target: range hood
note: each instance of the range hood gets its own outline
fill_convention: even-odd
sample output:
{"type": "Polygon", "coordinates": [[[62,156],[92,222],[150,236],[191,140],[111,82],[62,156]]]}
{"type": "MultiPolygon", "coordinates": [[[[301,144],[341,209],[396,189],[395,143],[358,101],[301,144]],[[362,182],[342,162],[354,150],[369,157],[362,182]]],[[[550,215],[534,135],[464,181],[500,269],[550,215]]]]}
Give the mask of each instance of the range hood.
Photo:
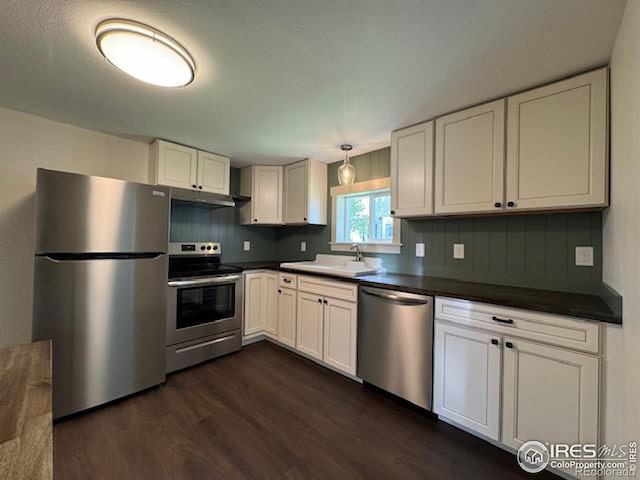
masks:
{"type": "Polygon", "coordinates": [[[211,205],[221,207],[235,207],[235,202],[232,196],[192,190],[179,188],[171,188],[171,199],[186,202],[211,205]]]}

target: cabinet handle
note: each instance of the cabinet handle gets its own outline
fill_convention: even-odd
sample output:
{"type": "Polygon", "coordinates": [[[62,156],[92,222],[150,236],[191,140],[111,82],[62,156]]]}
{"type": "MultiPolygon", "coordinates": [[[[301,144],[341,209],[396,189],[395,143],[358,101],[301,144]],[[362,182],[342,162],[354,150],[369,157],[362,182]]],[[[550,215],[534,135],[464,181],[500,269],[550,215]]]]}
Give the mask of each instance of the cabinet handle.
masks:
{"type": "Polygon", "coordinates": [[[515,202],[511,201],[509,201],[508,203],[507,201],[507,206],[510,207],[514,207],[516,206],[515,202]]]}
{"type": "Polygon", "coordinates": [[[318,302],[321,303],[323,302],[323,299],[322,298],[318,298],[318,302]]]}
{"type": "Polygon", "coordinates": [[[496,339],[491,339],[491,343],[494,345],[499,345],[499,341],[496,339]]]}
{"type": "Polygon", "coordinates": [[[328,304],[328,302],[325,298],[323,302],[324,304],[328,304]]]}
{"type": "Polygon", "coordinates": [[[507,348],[512,349],[513,347],[513,343],[511,342],[506,342],[505,345],[507,348]]]}
{"type": "Polygon", "coordinates": [[[515,322],[511,319],[504,319],[494,316],[492,316],[492,320],[496,321],[496,322],[508,324],[512,324],[515,322]]]}
{"type": "Polygon", "coordinates": [[[502,205],[501,202],[497,202],[493,205],[495,205],[495,208],[501,208],[502,205]]]}
{"type": "Polygon", "coordinates": [[[258,219],[256,218],[254,218],[254,222],[258,222],[258,219]]]}
{"type": "Polygon", "coordinates": [[[290,284],[292,281],[291,279],[287,278],[283,278],[283,282],[290,284]]]}

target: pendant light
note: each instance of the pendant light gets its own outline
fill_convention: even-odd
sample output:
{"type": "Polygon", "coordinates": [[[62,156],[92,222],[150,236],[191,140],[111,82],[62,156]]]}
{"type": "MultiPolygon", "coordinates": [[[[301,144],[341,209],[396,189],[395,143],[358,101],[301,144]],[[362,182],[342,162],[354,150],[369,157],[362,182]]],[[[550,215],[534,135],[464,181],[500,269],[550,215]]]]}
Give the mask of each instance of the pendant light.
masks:
{"type": "Polygon", "coordinates": [[[338,179],[340,185],[349,185],[354,183],[355,177],[355,169],[353,165],[349,162],[348,152],[352,150],[352,145],[348,144],[344,144],[340,146],[341,150],[345,152],[345,156],[343,164],[338,168],[338,179]]]}
{"type": "Polygon", "coordinates": [[[163,87],[182,87],[188,85],[194,80],[195,70],[195,64],[189,52],[176,41],[165,34],[153,28],[135,21],[119,19],[110,19],[102,22],[96,28],[96,43],[99,50],[111,64],[133,77],[144,82],[163,87]]]}

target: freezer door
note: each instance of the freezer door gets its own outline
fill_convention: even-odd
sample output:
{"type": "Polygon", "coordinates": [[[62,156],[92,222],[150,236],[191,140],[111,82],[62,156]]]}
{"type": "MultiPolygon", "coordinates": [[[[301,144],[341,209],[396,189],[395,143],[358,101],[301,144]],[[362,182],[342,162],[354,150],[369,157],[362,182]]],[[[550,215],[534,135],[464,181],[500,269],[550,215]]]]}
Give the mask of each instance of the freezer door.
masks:
{"type": "Polygon", "coordinates": [[[103,177],[94,177],[70,173],[38,169],[37,176],[35,250],[37,254],[60,253],[149,252],[167,252],[170,197],[168,188],[135,183],[103,177]]]}
{"type": "Polygon", "coordinates": [[[165,378],[165,343],[167,258],[164,254],[153,258],[131,259],[56,260],[47,257],[36,257],[35,266],[33,340],[53,339],[53,413],[56,418],[90,408],[163,382],[165,378]]]}

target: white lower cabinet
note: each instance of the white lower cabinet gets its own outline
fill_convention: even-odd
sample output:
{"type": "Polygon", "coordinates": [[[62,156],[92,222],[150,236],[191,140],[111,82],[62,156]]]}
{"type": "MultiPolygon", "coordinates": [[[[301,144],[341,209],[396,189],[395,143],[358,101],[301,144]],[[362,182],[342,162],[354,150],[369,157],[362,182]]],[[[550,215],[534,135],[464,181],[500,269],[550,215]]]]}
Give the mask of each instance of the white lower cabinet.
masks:
{"type": "Polygon", "coordinates": [[[278,305],[277,300],[278,274],[274,272],[251,272],[245,274],[244,301],[245,299],[244,318],[244,331],[243,335],[246,337],[258,334],[266,334],[275,337],[277,332],[277,323],[278,305]]]}
{"type": "Polygon", "coordinates": [[[542,314],[460,300],[438,297],[436,301],[436,319],[434,345],[434,412],[471,431],[499,442],[516,451],[523,443],[532,440],[543,442],[569,444],[597,444],[599,437],[599,391],[600,387],[599,324],[570,317],[542,314]]]}
{"type": "Polygon", "coordinates": [[[505,338],[504,359],[502,443],[517,450],[525,442],[533,439],[544,442],[575,444],[580,443],[598,444],[598,399],[599,359],[595,356],[512,338],[505,338]]]}
{"type": "Polygon", "coordinates": [[[323,329],[324,309],[323,298],[317,295],[302,292],[298,292],[297,324],[296,343],[296,349],[305,354],[322,361],[323,353],[322,345],[323,341],[323,329]]]}
{"type": "Polygon", "coordinates": [[[499,440],[500,426],[501,347],[499,336],[446,324],[438,323],[435,327],[434,346],[435,350],[434,365],[434,412],[458,423],[494,440],[499,440]]]}
{"type": "Polygon", "coordinates": [[[278,289],[278,303],[277,326],[277,339],[282,343],[293,348],[296,348],[296,329],[297,307],[297,291],[293,289],[285,288],[278,289]]]}
{"type": "Polygon", "coordinates": [[[323,358],[326,363],[349,374],[356,375],[357,333],[357,304],[336,299],[326,298],[324,306],[324,354],[323,358]]]}

